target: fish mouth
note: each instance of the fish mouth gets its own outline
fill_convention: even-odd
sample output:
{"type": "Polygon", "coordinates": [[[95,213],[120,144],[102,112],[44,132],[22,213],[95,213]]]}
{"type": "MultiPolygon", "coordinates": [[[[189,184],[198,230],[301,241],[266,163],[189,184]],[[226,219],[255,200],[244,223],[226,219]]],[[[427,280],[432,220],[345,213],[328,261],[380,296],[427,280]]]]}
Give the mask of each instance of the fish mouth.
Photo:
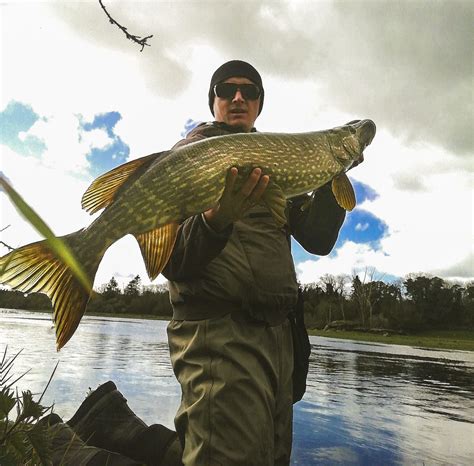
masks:
{"type": "Polygon", "coordinates": [[[366,119],[362,121],[357,125],[361,127],[360,132],[360,137],[359,135],[361,145],[363,150],[370,144],[375,136],[376,132],[376,125],[371,119],[366,119]]]}
{"type": "Polygon", "coordinates": [[[342,148],[344,151],[344,155],[336,156],[336,160],[343,165],[347,165],[347,161],[350,160],[354,163],[363,159],[363,152],[365,149],[372,141],[375,136],[376,130],[376,126],[374,122],[368,118],[364,120],[354,120],[346,124],[351,134],[349,138],[343,138],[342,143],[342,148]],[[354,144],[355,140],[358,142],[354,144]]]}

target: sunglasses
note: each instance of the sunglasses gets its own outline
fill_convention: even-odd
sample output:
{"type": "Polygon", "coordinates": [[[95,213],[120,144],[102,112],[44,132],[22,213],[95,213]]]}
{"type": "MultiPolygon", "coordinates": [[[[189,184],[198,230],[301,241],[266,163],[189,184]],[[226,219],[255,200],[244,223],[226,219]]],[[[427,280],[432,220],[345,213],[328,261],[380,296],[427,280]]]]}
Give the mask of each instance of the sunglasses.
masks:
{"type": "Polygon", "coordinates": [[[219,83],[214,86],[214,92],[217,97],[225,99],[232,99],[235,95],[238,89],[242,95],[245,100],[256,100],[261,94],[261,89],[257,85],[251,84],[220,83],[219,83]]]}

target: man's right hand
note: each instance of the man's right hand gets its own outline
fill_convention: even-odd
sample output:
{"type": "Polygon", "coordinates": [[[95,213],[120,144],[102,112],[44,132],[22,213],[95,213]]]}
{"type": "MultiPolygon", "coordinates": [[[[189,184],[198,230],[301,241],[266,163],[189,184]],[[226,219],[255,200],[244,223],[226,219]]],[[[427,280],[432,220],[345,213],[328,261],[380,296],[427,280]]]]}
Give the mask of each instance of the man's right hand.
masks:
{"type": "Polygon", "coordinates": [[[234,192],[234,187],[238,173],[238,169],[232,166],[227,175],[225,188],[221,198],[216,206],[204,212],[204,216],[209,226],[217,232],[224,230],[228,225],[241,218],[245,212],[259,201],[269,183],[269,175],[263,175],[260,168],[253,169],[248,178],[239,191],[234,192]]]}

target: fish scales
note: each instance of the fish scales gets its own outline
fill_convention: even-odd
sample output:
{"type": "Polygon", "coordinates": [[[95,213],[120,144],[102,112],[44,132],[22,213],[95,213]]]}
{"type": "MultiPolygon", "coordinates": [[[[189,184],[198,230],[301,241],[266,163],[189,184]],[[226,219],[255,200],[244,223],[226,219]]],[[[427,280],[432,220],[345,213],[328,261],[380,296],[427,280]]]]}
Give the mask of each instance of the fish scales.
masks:
{"type": "Polygon", "coordinates": [[[345,167],[332,154],[325,131],[295,134],[265,133],[239,134],[207,139],[179,148],[154,164],[131,186],[123,192],[121,198],[112,204],[96,221],[97,225],[91,224],[88,230],[100,229],[103,236],[113,242],[128,233],[136,234],[157,228],[171,221],[179,222],[192,215],[206,210],[216,203],[223,191],[227,170],[234,165],[239,169],[239,177],[235,185],[238,190],[254,167],[260,167],[263,173],[269,175],[274,183],[279,186],[287,198],[295,196],[315,189],[329,180],[331,175],[343,171],[345,167]],[[319,160],[319,164],[310,164],[313,158],[319,160]],[[290,179],[284,174],[291,172],[294,176],[290,179]],[[128,215],[122,215],[125,209],[128,215]]]}
{"type": "MultiPolygon", "coordinates": [[[[176,237],[178,224],[186,218],[204,211],[217,203],[223,192],[228,171],[233,166],[239,168],[235,188],[239,190],[253,168],[258,167],[271,178],[263,199],[278,223],[286,220],[279,210],[285,205],[284,199],[315,190],[329,181],[334,181],[362,156],[363,151],[375,136],[375,124],[370,120],[358,120],[337,128],[323,131],[295,134],[268,133],[234,134],[206,139],[164,153],[154,154],[129,162],[103,175],[93,182],[84,195],[83,206],[92,213],[104,208],[101,214],[86,228],[62,237],[93,282],[102,257],[110,245],[127,234],[134,234],[138,241],[151,279],[155,278],[166,264],[176,237]]],[[[73,336],[85,311],[90,294],[63,263],[53,255],[44,241],[24,246],[2,257],[0,263],[3,271],[2,283],[22,291],[42,291],[52,299],[58,350],[73,336]]]]}

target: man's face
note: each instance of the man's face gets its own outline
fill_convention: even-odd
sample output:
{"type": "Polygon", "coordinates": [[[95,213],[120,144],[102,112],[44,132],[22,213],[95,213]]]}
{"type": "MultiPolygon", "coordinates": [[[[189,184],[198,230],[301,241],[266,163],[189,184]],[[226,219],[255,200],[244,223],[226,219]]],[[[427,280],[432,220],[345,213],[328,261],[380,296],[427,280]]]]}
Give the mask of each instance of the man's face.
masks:
{"type": "MultiPolygon", "coordinates": [[[[232,98],[222,98],[215,96],[213,108],[216,121],[225,123],[232,126],[241,128],[245,132],[249,132],[254,126],[255,121],[258,115],[260,104],[260,97],[254,100],[246,99],[238,89],[232,98]]],[[[241,84],[254,84],[250,79],[242,77],[232,77],[222,82],[228,83],[241,84]]]]}

